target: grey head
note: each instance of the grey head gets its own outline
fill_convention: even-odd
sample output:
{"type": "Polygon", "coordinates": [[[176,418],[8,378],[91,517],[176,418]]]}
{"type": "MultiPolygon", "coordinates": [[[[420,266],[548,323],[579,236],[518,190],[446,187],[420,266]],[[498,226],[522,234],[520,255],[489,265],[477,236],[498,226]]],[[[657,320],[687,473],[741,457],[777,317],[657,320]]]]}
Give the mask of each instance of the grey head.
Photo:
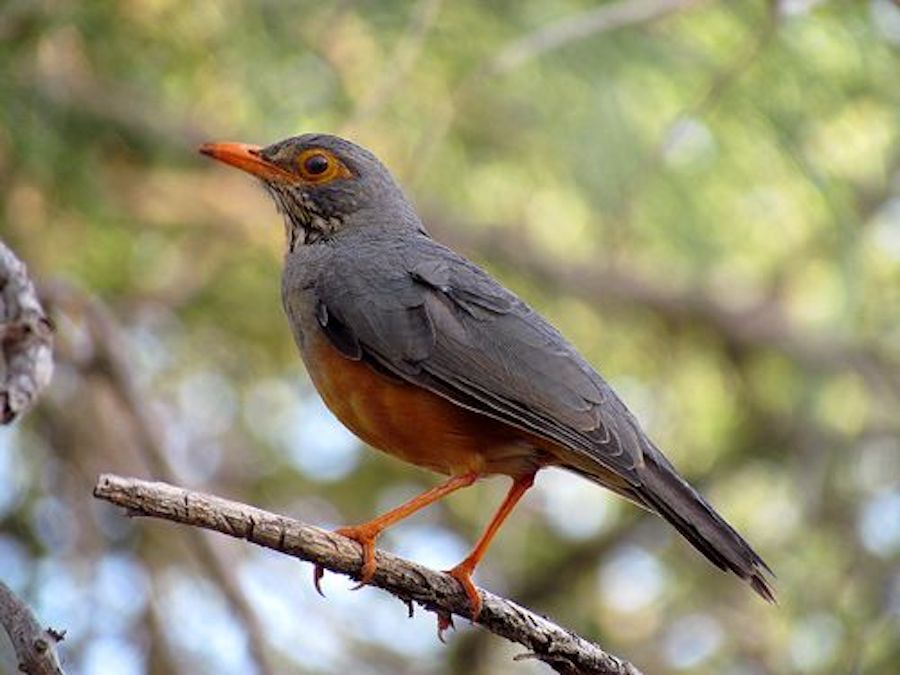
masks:
{"type": "Polygon", "coordinates": [[[250,173],[258,178],[272,197],[284,218],[289,252],[300,246],[327,241],[348,230],[363,227],[395,228],[425,232],[413,208],[389,172],[373,153],[358,145],[340,137],[326,134],[303,134],[262,147],[233,143],[213,143],[202,146],[201,152],[250,173]]]}

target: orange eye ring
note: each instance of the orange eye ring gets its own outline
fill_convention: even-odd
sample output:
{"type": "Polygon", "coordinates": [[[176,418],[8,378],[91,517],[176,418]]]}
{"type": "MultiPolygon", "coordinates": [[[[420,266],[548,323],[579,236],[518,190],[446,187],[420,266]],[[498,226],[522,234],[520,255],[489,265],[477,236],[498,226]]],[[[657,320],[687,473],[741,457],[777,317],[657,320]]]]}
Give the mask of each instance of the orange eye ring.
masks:
{"type": "Polygon", "coordinates": [[[310,148],[301,152],[296,159],[297,172],[301,179],[308,183],[321,185],[342,178],[349,178],[353,175],[343,162],[328,150],[321,148],[310,148]]]}

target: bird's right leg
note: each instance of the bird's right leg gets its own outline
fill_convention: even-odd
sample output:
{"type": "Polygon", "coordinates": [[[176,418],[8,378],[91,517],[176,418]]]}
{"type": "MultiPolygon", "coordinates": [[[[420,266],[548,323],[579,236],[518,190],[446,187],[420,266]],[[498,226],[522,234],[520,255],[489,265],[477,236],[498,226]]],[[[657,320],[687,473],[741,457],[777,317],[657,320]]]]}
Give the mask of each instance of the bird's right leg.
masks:
{"type": "MultiPolygon", "coordinates": [[[[382,515],[370,521],[356,526],[342,527],[335,530],[336,533],[356,541],[362,548],[363,561],[360,573],[358,588],[370,582],[376,570],[375,551],[375,541],[382,531],[394,524],[451,493],[462,488],[472,485],[478,479],[478,474],[474,472],[451,477],[443,483],[430,489],[382,515]]],[[[320,582],[325,570],[319,565],[314,566],[314,583],[317,591],[322,594],[320,582]]]]}

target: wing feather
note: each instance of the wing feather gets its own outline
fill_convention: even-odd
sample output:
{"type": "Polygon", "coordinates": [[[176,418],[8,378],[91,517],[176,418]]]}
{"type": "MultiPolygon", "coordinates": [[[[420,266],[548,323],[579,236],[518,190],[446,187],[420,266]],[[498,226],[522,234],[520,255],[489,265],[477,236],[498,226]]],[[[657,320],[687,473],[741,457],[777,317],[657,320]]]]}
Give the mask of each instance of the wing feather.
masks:
{"type": "Polygon", "coordinates": [[[635,484],[640,482],[635,468],[641,466],[647,441],[637,422],[606,382],[548,322],[484,271],[424,235],[411,246],[389,248],[382,246],[358,246],[336,255],[316,284],[319,322],[328,337],[347,357],[367,359],[375,366],[479,412],[502,420],[572,450],[586,460],[597,462],[635,484]]]}

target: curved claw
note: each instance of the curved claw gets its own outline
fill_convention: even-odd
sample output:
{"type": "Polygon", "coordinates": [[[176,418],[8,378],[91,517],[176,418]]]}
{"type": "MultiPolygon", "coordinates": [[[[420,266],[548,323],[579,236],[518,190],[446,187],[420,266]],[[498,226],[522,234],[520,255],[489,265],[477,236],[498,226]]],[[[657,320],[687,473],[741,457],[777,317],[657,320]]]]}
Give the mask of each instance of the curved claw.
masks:
{"type": "Polygon", "coordinates": [[[437,611],[437,623],[438,621],[437,630],[438,638],[442,643],[446,644],[444,637],[444,632],[449,628],[455,628],[453,621],[452,615],[449,613],[441,611],[437,611]]]}
{"type": "Polygon", "coordinates": [[[480,594],[472,580],[472,571],[468,565],[463,563],[445,572],[460,583],[469,600],[471,612],[470,618],[473,622],[476,621],[481,611],[483,602],[480,594]]]}
{"type": "Polygon", "coordinates": [[[375,542],[378,532],[374,532],[364,527],[343,527],[335,530],[335,533],[355,541],[361,546],[363,562],[360,571],[359,582],[351,590],[356,590],[368,584],[372,579],[376,571],[375,548],[375,542]]]}
{"type": "Polygon", "coordinates": [[[324,569],[321,565],[315,564],[313,570],[313,581],[315,589],[321,597],[326,597],[321,587],[321,580],[324,575],[324,569]]]}

